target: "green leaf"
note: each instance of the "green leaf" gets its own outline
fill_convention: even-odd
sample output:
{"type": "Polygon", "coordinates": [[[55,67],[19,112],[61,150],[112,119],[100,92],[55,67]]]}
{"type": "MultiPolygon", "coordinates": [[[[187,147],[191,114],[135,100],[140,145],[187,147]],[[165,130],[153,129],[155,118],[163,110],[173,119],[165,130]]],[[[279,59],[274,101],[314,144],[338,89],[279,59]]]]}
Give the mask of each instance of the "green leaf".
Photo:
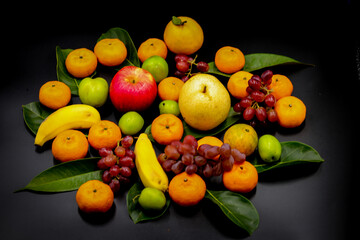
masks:
{"type": "Polygon", "coordinates": [[[93,179],[102,180],[102,170],[97,169],[97,163],[100,157],[95,157],[93,158],[88,158],[72,161],[61,163],[50,168],[44,171],[32,179],[28,185],[23,188],[16,191],[30,190],[40,192],[59,192],[72,191],[77,189],[84,183],[90,180],[95,180],[93,179]]]}
{"type": "Polygon", "coordinates": [[[166,204],[162,210],[154,212],[146,211],[142,208],[138,202],[139,197],[144,187],[143,186],[140,182],[135,182],[128,192],[127,197],[127,206],[129,215],[132,220],[135,224],[139,222],[145,221],[154,220],[161,217],[167,210],[169,207],[171,202],[169,198],[167,198],[166,204]]]}
{"type": "Polygon", "coordinates": [[[240,194],[234,192],[228,191],[216,191],[206,190],[205,198],[210,199],[214,203],[219,206],[222,211],[233,223],[247,231],[250,235],[258,228],[259,220],[259,215],[256,209],[252,203],[246,198],[240,194]]]}
{"type": "Polygon", "coordinates": [[[208,64],[209,68],[207,73],[215,74],[220,75],[226,77],[230,77],[231,75],[232,74],[227,74],[222,72],[219,70],[218,69],[215,64],[215,62],[209,62],[208,64]]]}
{"type": "Polygon", "coordinates": [[[127,49],[127,57],[125,61],[119,66],[116,67],[120,69],[125,66],[135,66],[140,67],[140,61],[137,54],[137,50],[128,32],[125,30],[121,28],[111,28],[105,33],[103,33],[97,41],[98,42],[103,39],[108,38],[117,38],[121,40],[125,45],[127,49]]]}
{"type": "Polygon", "coordinates": [[[282,150],[281,156],[279,161],[272,163],[266,163],[259,158],[259,156],[255,156],[255,160],[251,161],[259,173],[267,171],[273,169],[299,164],[308,163],[321,163],[325,161],[316,150],[310,146],[300,142],[294,141],[290,141],[288,142],[281,142],[282,150]]]}
{"type": "Polygon", "coordinates": [[[38,102],[31,102],[31,103],[24,105],[22,105],[23,113],[23,117],[26,124],[32,133],[36,135],[37,132],[40,125],[46,118],[48,116],[53,112],[51,111],[46,109],[38,102]]]}

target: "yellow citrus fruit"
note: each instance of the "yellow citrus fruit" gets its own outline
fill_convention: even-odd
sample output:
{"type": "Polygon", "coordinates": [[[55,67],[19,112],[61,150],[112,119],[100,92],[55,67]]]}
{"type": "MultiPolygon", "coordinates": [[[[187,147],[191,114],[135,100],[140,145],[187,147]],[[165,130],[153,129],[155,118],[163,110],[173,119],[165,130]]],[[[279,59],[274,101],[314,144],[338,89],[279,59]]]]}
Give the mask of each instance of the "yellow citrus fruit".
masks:
{"type": "Polygon", "coordinates": [[[228,143],[231,147],[231,148],[235,148],[237,149],[248,156],[252,154],[255,150],[257,146],[258,142],[258,136],[254,128],[248,124],[244,124],[240,123],[241,124],[236,124],[232,126],[225,132],[224,137],[224,143],[228,143]]]}
{"type": "Polygon", "coordinates": [[[215,59],[215,64],[218,69],[222,72],[229,74],[235,73],[243,68],[245,64],[245,58],[243,53],[237,48],[229,46],[226,46],[221,48],[216,52],[215,59]]]}
{"type": "MultiPolygon", "coordinates": [[[[219,138],[212,136],[206,136],[198,140],[198,147],[199,147],[204,144],[208,144],[208,145],[221,147],[223,144],[223,143],[219,138]]],[[[220,155],[218,155],[213,158],[215,160],[219,159],[220,155]]]]}
{"type": "Polygon", "coordinates": [[[65,130],[56,136],[52,144],[52,153],[55,159],[60,160],[58,161],[65,162],[84,158],[87,154],[89,145],[88,141],[85,135],[81,132],[77,130],[65,130]]]}
{"type": "Polygon", "coordinates": [[[245,193],[249,192],[255,188],[258,182],[258,174],[256,169],[250,162],[246,161],[245,161],[241,163],[237,162],[234,162],[232,170],[223,172],[223,183],[226,188],[231,191],[243,193],[245,193]]]}
{"type": "Polygon", "coordinates": [[[98,180],[89,180],[81,185],[78,190],[76,194],[76,201],[80,210],[87,213],[96,212],[107,212],[112,207],[114,199],[114,195],[109,185],[102,182],[98,180]]]}
{"type": "Polygon", "coordinates": [[[244,98],[248,96],[249,94],[246,90],[248,86],[248,82],[253,75],[253,74],[250,73],[245,71],[239,71],[235,73],[229,78],[227,85],[227,88],[232,96],[238,99],[244,98]]]}
{"type": "Polygon", "coordinates": [[[182,172],[171,179],[169,186],[169,194],[172,200],[176,203],[181,206],[191,206],[195,205],[201,201],[204,197],[206,192],[206,185],[203,179],[198,175],[194,173],[190,175],[185,172],[182,172]]]}
{"type": "Polygon", "coordinates": [[[59,81],[49,81],[44,84],[41,87],[39,91],[39,99],[40,103],[47,107],[55,110],[65,106],[70,102],[71,98],[71,91],[69,87],[64,83],[59,81]]]}
{"type": "Polygon", "coordinates": [[[117,145],[118,141],[120,141],[122,136],[121,131],[118,125],[111,121],[107,120],[103,120],[95,124],[89,129],[88,140],[91,146],[96,149],[105,148],[109,148],[114,149],[117,145]]]}
{"type": "Polygon", "coordinates": [[[167,47],[164,41],[160,39],[156,38],[149,38],[139,46],[138,51],[138,56],[141,62],[143,62],[150,57],[156,55],[166,59],[167,55],[167,47]]]}
{"type": "Polygon", "coordinates": [[[189,17],[182,16],[173,18],[173,20],[168,23],[165,29],[164,34],[164,40],[169,50],[176,54],[183,54],[190,55],[194,53],[200,49],[202,45],[204,40],[204,36],[203,31],[200,25],[193,19],[189,17]]]}
{"type": "Polygon", "coordinates": [[[109,66],[115,66],[119,65],[124,62],[127,56],[127,50],[125,45],[122,41],[117,38],[110,39],[110,38],[100,40],[94,47],[94,52],[98,60],[102,65],[109,66]]]}
{"type": "Polygon", "coordinates": [[[293,96],[286,96],[278,100],[275,104],[275,111],[278,117],[278,122],[280,126],[287,128],[292,128],[300,126],[302,124],[306,117],[306,107],[304,103],[298,98],[293,96]]]}
{"type": "Polygon", "coordinates": [[[178,101],[179,95],[180,95],[180,91],[182,88],[184,84],[184,82],[178,78],[174,77],[167,77],[160,82],[158,86],[158,93],[159,97],[163,100],[171,100],[178,101]]]}
{"type": "Polygon", "coordinates": [[[85,48],[80,48],[74,50],[69,53],[65,61],[65,65],[68,72],[72,75],[77,78],[84,78],[91,75],[96,69],[97,65],[97,58],[95,54],[90,50],[85,48]]]}

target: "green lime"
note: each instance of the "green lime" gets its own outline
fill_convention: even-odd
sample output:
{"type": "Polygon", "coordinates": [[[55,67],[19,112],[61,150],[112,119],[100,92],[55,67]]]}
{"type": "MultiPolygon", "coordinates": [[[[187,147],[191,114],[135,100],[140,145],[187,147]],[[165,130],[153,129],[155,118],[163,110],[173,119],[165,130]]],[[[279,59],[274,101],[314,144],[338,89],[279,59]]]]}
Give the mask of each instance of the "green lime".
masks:
{"type": "Polygon", "coordinates": [[[166,60],[159,56],[155,55],[154,55],[145,60],[142,65],[142,68],[146,70],[151,73],[157,83],[158,83],[162,80],[168,76],[169,69],[166,60]]]}
{"type": "Polygon", "coordinates": [[[166,202],[166,198],[163,192],[157,189],[148,187],[143,189],[138,200],[140,205],[146,210],[160,210],[165,206],[166,202]]]}
{"type": "Polygon", "coordinates": [[[172,114],[176,116],[178,116],[180,115],[180,111],[179,106],[177,102],[173,100],[165,100],[161,102],[160,101],[159,108],[160,114],[172,114]]]}
{"type": "Polygon", "coordinates": [[[258,147],[259,154],[262,160],[266,162],[272,162],[277,161],[280,159],[282,150],[280,142],[273,136],[269,134],[265,134],[267,135],[264,135],[259,138],[258,147]]]}
{"type": "Polygon", "coordinates": [[[144,124],[144,120],[142,116],[138,113],[134,111],[130,111],[126,113],[120,118],[120,119],[118,124],[123,134],[128,135],[134,135],[139,132],[142,128],[144,124]]]}

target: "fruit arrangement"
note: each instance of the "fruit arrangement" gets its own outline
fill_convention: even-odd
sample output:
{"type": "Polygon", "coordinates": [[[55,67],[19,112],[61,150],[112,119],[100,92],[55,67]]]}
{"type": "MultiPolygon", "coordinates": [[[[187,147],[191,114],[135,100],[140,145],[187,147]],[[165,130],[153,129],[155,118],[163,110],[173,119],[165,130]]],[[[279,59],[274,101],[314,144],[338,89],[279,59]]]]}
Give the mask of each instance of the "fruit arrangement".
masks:
{"type": "Polygon", "coordinates": [[[88,213],[109,211],[117,195],[127,191],[127,204],[129,216],[135,223],[158,218],[169,208],[171,202],[183,207],[199,204],[204,198],[219,206],[227,217],[250,234],[258,228],[259,216],[253,204],[243,194],[253,191],[258,182],[258,174],[276,168],[302,163],[320,163],[324,161],[312,147],[299,142],[280,142],[271,134],[258,135],[256,126],[270,123],[285,128],[296,128],[302,125],[306,117],[306,105],[298,98],[292,95],[293,85],[286,76],[274,73],[268,68],[286,63],[303,64],[291,58],[273,54],[254,54],[244,55],[240,49],[230,46],[221,47],[212,58],[213,62],[198,61],[201,57],[196,54],[204,42],[203,28],[193,19],[188,17],[173,17],[164,30],[163,40],[156,38],[149,38],[136,49],[129,35],[124,29],[114,28],[101,35],[92,50],[84,48],[74,49],[63,49],[56,47],[58,81],[45,82],[39,92],[39,102],[33,102],[23,106],[24,121],[35,137],[34,144],[45,149],[50,141],[54,158],[61,162],[39,174],[26,186],[18,191],[60,192],[77,190],[76,201],[81,211],[88,213]],[[111,105],[112,109],[120,114],[118,123],[102,118],[99,110],[105,105],[111,105]],[[97,77],[98,65],[117,70],[111,80],[97,77]],[[221,177],[222,191],[215,191],[208,188],[208,181],[214,177],[221,177]],[[150,120],[147,115],[149,110],[158,109],[158,115],[150,120]],[[175,64],[176,71],[169,77],[169,64],[175,64]],[[69,105],[71,98],[75,101],[77,95],[80,102],[69,105]],[[172,53],[174,61],[168,60],[172,53]],[[246,208],[246,213],[238,211],[246,208]]]}

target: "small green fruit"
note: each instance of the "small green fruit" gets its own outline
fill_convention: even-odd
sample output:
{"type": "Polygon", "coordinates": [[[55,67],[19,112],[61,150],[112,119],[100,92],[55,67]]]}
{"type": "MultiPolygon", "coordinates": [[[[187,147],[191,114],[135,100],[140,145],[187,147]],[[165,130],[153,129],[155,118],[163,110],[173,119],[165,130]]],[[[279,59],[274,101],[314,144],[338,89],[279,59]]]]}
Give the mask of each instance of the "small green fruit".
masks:
{"type": "Polygon", "coordinates": [[[144,120],[142,116],[138,113],[134,111],[130,111],[126,113],[120,118],[120,119],[118,124],[120,128],[122,133],[126,135],[134,135],[139,132],[142,128],[144,124],[144,120]]]}
{"type": "Polygon", "coordinates": [[[158,83],[162,80],[168,76],[169,69],[166,60],[159,56],[155,55],[154,55],[145,60],[142,65],[142,69],[144,69],[151,73],[157,83],[158,83]]]}
{"type": "Polygon", "coordinates": [[[106,101],[108,96],[108,91],[109,87],[107,82],[104,78],[98,77],[93,79],[89,77],[87,77],[82,80],[79,85],[78,90],[79,97],[82,103],[85,104],[90,105],[94,107],[100,107],[105,104],[106,101]]]}
{"type": "Polygon", "coordinates": [[[166,198],[163,192],[157,189],[148,187],[146,188],[144,188],[141,193],[138,201],[142,208],[144,208],[146,210],[160,210],[165,206],[166,202],[166,198]]]}
{"type": "Polygon", "coordinates": [[[272,162],[277,161],[280,159],[281,155],[281,151],[282,151],[280,142],[273,136],[268,134],[261,136],[258,143],[258,148],[259,154],[262,160],[266,162],[272,162]]]}
{"type": "Polygon", "coordinates": [[[160,101],[159,108],[160,114],[172,114],[176,116],[179,116],[180,114],[180,110],[177,102],[173,100],[165,100],[161,102],[160,101]]]}

